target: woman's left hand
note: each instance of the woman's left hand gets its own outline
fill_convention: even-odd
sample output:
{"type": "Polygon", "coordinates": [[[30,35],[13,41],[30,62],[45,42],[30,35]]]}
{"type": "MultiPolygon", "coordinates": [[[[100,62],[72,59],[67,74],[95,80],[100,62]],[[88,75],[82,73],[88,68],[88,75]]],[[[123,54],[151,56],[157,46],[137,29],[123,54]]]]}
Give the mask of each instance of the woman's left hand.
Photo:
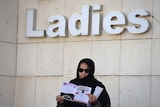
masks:
{"type": "Polygon", "coordinates": [[[87,94],[89,98],[89,102],[92,103],[96,103],[97,101],[96,95],[95,97],[93,94],[87,94]]]}

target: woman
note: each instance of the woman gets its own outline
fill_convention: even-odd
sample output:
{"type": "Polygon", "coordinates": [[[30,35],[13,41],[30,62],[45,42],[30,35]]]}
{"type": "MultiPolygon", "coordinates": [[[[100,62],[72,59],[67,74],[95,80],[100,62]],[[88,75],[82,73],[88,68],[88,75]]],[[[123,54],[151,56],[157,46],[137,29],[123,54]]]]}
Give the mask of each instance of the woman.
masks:
{"type": "Polygon", "coordinates": [[[91,93],[92,94],[88,94],[89,100],[90,98],[89,103],[89,105],[87,105],[75,102],[68,101],[64,100],[63,96],[58,95],[56,98],[57,103],[57,107],[88,107],[86,106],[93,107],[110,107],[110,99],[105,87],[101,82],[96,79],[95,79],[94,75],[95,67],[94,63],[91,59],[85,58],[86,59],[82,59],[79,63],[77,69],[77,77],[69,82],[71,83],[75,83],[73,84],[87,86],[92,88],[91,93]],[[98,96],[98,100],[93,94],[94,90],[95,90],[96,86],[102,87],[103,89],[103,90],[99,97],[98,96]]]}

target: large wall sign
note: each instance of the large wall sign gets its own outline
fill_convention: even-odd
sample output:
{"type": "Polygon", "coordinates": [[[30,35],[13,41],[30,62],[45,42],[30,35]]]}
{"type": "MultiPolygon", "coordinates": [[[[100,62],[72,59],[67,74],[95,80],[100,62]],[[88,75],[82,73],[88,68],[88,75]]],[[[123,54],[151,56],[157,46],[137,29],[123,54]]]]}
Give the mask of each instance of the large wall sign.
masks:
{"type": "Polygon", "coordinates": [[[101,13],[97,12],[102,10],[102,5],[95,5],[91,6],[87,5],[82,5],[82,8],[81,13],[76,13],[72,14],[68,20],[62,15],[54,15],[48,18],[48,22],[52,24],[45,30],[37,30],[36,27],[36,11],[35,9],[31,9],[27,10],[27,14],[26,31],[26,36],[29,37],[44,37],[44,35],[51,37],[55,37],[59,36],[63,37],[67,36],[66,31],[67,30],[69,31],[72,36],[85,35],[89,35],[89,30],[91,31],[91,35],[99,35],[103,27],[103,29],[106,33],[111,34],[113,35],[122,33],[125,29],[129,32],[134,34],[138,34],[145,33],[149,28],[149,22],[143,17],[148,16],[149,16],[149,14],[146,10],[142,9],[137,9],[130,12],[129,12],[127,17],[125,17],[124,13],[119,11],[112,11],[106,14],[103,19],[102,21],[102,25],[100,24],[102,17],[101,13]],[[126,26],[128,22],[132,24],[132,25],[125,27],[123,27],[123,25],[126,26]],[[45,33],[46,30],[46,34],[45,33]]]}

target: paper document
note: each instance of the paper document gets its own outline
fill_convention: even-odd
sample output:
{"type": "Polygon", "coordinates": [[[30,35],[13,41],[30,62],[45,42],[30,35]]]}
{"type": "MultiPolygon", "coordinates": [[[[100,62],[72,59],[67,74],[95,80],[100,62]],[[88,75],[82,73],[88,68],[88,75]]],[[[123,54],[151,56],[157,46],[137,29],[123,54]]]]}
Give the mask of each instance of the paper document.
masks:
{"type": "Polygon", "coordinates": [[[65,99],[66,100],[78,102],[88,104],[89,99],[87,94],[90,94],[91,92],[91,88],[87,86],[83,86],[77,85],[70,83],[64,82],[62,86],[61,93],[64,97],[65,99]]]}
{"type": "MultiPolygon", "coordinates": [[[[66,100],[77,102],[84,103],[84,104],[88,104],[89,100],[89,98],[87,94],[91,94],[91,87],[79,85],[76,85],[72,83],[66,82],[65,82],[62,84],[61,95],[64,96],[65,101],[66,100]]],[[[98,99],[98,98],[103,90],[104,89],[98,86],[97,85],[93,94],[94,95],[95,95],[97,99],[98,99]]]]}
{"type": "Polygon", "coordinates": [[[97,99],[98,99],[98,98],[103,90],[104,89],[98,86],[97,85],[93,94],[94,95],[95,95],[97,99]]]}

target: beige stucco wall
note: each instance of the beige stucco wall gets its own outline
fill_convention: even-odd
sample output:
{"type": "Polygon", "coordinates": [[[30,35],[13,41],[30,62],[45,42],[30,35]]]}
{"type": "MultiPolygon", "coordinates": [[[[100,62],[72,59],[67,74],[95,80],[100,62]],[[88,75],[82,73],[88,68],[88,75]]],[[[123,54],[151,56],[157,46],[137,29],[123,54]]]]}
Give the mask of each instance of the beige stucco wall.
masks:
{"type": "MultiPolygon", "coordinates": [[[[75,73],[77,65],[80,59],[87,57],[91,58],[95,61],[96,67],[96,77],[103,82],[107,89],[111,99],[112,107],[159,107],[160,103],[160,81],[160,29],[159,31],[160,23],[160,15],[159,11],[160,5],[160,0],[84,0],[24,0],[11,0],[13,1],[3,0],[0,3],[0,10],[1,14],[0,21],[0,107],[55,107],[56,103],[55,96],[60,93],[61,85],[63,81],[68,81],[75,77],[75,73]],[[68,37],[62,37],[52,38],[48,37],[40,38],[28,38],[25,36],[26,30],[26,9],[37,9],[37,30],[46,30],[50,24],[47,20],[51,15],[63,15],[68,19],[74,13],[80,13],[81,11],[82,5],[92,5],[94,4],[99,4],[103,5],[103,10],[99,12],[104,15],[111,11],[122,11],[126,16],[131,11],[135,9],[145,9],[152,15],[145,18],[150,22],[150,29],[143,34],[134,35],[125,30],[122,34],[116,35],[108,35],[102,28],[102,35],[96,36],[91,35],[74,37],[68,32],[68,37]]],[[[126,26],[130,26],[129,22],[126,26]]]]}
{"type": "Polygon", "coordinates": [[[0,107],[14,107],[15,100],[14,99],[15,89],[15,85],[16,67],[16,58],[17,58],[16,54],[17,48],[16,50],[17,30],[17,22],[18,24],[17,15],[17,0],[1,0],[0,3],[0,107]]]}

